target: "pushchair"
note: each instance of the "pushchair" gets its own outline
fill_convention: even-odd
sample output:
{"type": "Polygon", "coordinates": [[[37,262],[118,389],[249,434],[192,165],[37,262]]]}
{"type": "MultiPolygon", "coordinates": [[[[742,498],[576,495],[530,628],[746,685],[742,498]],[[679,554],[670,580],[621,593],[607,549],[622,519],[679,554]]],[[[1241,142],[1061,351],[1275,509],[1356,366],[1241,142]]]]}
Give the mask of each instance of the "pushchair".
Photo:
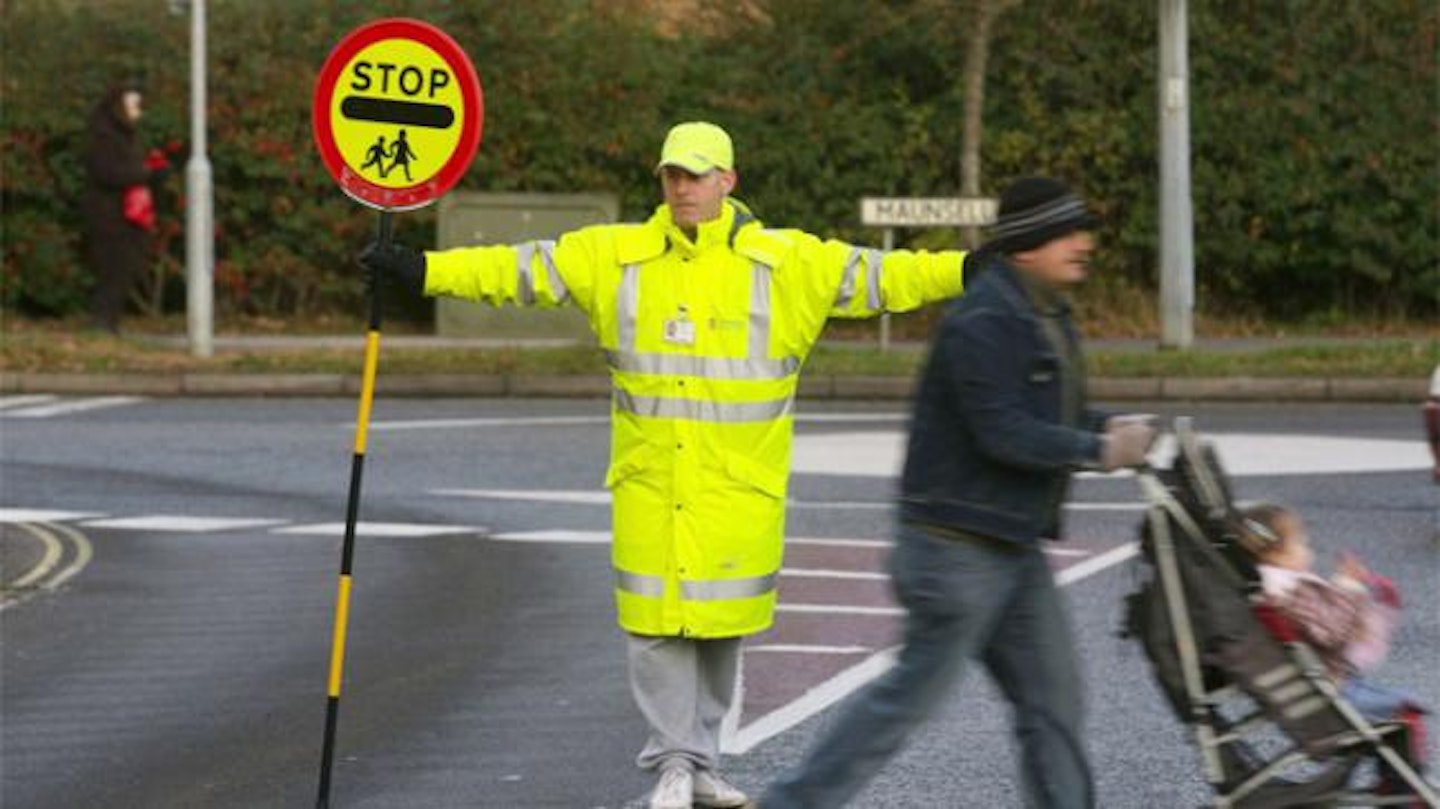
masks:
{"type": "Polygon", "coordinates": [[[1213,446],[1200,440],[1188,418],[1175,422],[1176,455],[1170,469],[1143,468],[1138,477],[1149,506],[1141,530],[1138,588],[1127,597],[1124,634],[1140,641],[1163,694],[1181,721],[1190,728],[1215,797],[1214,809],[1280,809],[1287,807],[1394,806],[1440,806],[1435,789],[1420,776],[1416,751],[1424,745],[1420,709],[1403,721],[1371,723],[1343,698],[1312,650],[1290,632],[1282,617],[1258,604],[1259,574],[1251,554],[1243,547],[1240,521],[1228,480],[1213,446]]]}

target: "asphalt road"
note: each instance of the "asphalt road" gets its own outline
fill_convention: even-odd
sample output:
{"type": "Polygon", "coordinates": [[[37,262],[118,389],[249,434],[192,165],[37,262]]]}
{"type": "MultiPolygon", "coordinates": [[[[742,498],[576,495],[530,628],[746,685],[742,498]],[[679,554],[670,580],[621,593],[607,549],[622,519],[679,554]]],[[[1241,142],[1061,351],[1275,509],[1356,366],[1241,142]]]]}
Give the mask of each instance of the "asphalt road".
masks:
{"type": "MultiPolygon", "coordinates": [[[[0,398],[0,545],[6,553],[0,685],[0,801],[7,809],[313,806],[356,404],[340,400],[142,399],[22,402],[0,398]]],[[[620,807],[640,801],[650,783],[631,763],[645,732],[628,699],[621,640],[610,607],[603,472],[608,450],[604,401],[382,400],[376,404],[366,468],[332,806],[354,807],[620,807]]],[[[787,557],[778,627],[749,644],[744,707],[731,733],[729,772],[753,790],[793,763],[845,694],[882,660],[898,621],[880,572],[902,415],[895,404],[805,403],[798,431],[787,557]]],[[[1239,496],[1282,499],[1306,513],[1323,561],[1342,547],[1357,549],[1409,595],[1409,615],[1381,679],[1405,684],[1440,706],[1439,547],[1433,542],[1438,490],[1429,480],[1414,406],[1165,406],[1166,413],[1193,412],[1235,470],[1239,496]]],[[[1134,480],[1114,477],[1078,481],[1068,542],[1053,550],[1084,652],[1094,762],[1105,808],[1197,806],[1207,797],[1196,752],[1160,700],[1138,648],[1114,637],[1121,599],[1132,585],[1125,552],[1141,513],[1134,480]]],[[[856,804],[868,807],[1017,806],[1006,709],[982,675],[967,679],[943,710],[856,804]]]]}

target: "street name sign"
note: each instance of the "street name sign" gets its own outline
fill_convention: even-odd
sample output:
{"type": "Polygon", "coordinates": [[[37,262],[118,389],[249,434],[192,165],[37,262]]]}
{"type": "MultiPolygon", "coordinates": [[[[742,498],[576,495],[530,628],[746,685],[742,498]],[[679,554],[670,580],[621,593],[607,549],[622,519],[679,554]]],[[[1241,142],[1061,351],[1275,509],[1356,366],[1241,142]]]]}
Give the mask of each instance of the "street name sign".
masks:
{"type": "Polygon", "coordinates": [[[414,19],[386,18],[356,28],[337,44],[323,65],[317,81],[312,112],[312,130],[325,166],[346,194],[365,205],[384,211],[409,210],[429,205],[455,185],[468,168],[478,146],[483,128],[483,93],[473,65],[459,45],[439,28],[414,19]]]}
{"type": "Polygon", "coordinates": [[[928,197],[895,198],[885,197],[866,197],[861,199],[861,220],[863,225],[878,227],[948,227],[986,226],[994,223],[998,209],[998,200],[992,198],[928,197]]]}

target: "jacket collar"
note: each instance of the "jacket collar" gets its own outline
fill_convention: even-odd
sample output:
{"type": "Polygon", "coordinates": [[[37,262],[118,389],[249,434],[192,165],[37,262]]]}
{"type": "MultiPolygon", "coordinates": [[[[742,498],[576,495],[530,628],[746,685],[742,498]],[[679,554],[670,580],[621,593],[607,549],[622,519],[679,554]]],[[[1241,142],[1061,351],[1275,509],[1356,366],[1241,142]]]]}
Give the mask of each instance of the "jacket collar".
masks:
{"type": "Polygon", "coordinates": [[[1032,316],[1046,315],[1051,316],[1068,314],[1071,308],[1068,298],[1062,293],[1042,287],[1025,279],[1021,271],[1017,269],[1002,255],[993,255],[982,268],[985,274],[994,276],[994,281],[997,291],[1010,305],[1032,316]]]}
{"type": "Polygon", "coordinates": [[[730,247],[740,229],[749,223],[757,221],[745,205],[737,200],[727,198],[722,204],[720,214],[717,218],[698,224],[696,236],[693,241],[675,224],[668,205],[660,204],[647,224],[662,230],[670,247],[684,255],[696,255],[712,249],[730,247]]]}

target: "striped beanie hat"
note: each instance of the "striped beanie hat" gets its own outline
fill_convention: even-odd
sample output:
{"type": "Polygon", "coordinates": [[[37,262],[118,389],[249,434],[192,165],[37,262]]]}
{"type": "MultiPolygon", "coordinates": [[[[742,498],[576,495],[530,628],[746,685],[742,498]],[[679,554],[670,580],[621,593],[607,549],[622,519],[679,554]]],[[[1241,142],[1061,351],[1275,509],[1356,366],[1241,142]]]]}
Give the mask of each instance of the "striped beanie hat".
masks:
{"type": "Polygon", "coordinates": [[[992,238],[985,246],[986,251],[1010,254],[1027,251],[1078,230],[1092,230],[1098,225],[1098,219],[1088,211],[1083,200],[1061,181],[1043,177],[1031,177],[1016,181],[1001,193],[997,220],[992,229],[992,238]]]}

